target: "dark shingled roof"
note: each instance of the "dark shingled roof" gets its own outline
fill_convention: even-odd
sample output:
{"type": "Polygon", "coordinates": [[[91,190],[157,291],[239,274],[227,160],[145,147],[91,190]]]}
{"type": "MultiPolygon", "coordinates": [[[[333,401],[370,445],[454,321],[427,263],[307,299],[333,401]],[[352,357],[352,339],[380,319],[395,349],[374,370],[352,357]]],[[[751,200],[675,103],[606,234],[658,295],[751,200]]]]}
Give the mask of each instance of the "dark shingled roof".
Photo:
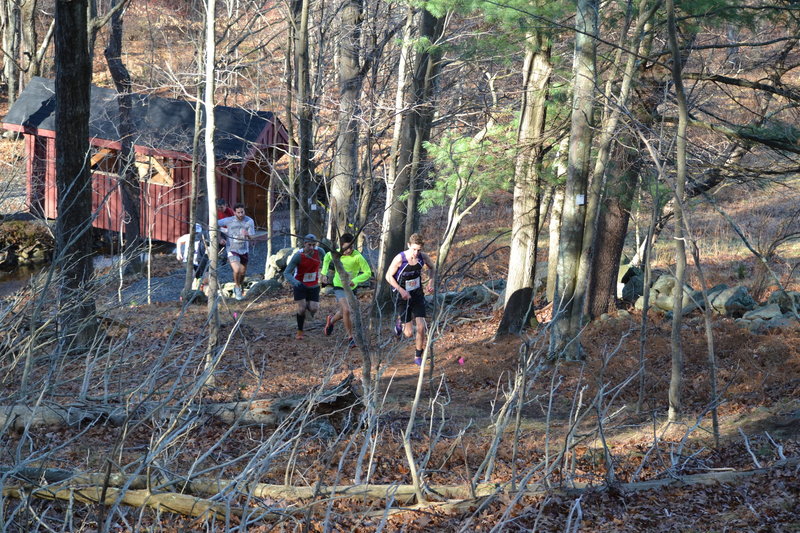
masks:
{"type": "MultiPolygon", "coordinates": [[[[191,153],[195,117],[192,104],[186,101],[141,94],[133,94],[133,119],[136,145],[150,148],[187,153],[191,153]]],[[[216,129],[214,142],[217,159],[239,160],[246,157],[259,136],[273,119],[273,113],[221,106],[215,106],[216,129]]],[[[27,85],[5,117],[4,122],[31,128],[55,131],[55,106],[54,81],[36,76],[27,85]]],[[[117,94],[115,90],[91,86],[90,136],[114,142],[119,142],[117,94]]]]}

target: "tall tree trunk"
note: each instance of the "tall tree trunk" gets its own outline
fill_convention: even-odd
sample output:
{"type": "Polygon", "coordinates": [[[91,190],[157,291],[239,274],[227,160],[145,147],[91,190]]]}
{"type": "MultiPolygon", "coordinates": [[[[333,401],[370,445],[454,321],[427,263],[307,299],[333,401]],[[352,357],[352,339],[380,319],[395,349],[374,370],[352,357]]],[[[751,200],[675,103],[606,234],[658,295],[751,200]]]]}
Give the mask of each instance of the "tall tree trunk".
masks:
{"type": "MultiPolygon", "coordinates": [[[[206,370],[211,373],[217,357],[220,322],[219,323],[217,280],[219,230],[218,226],[216,206],[216,167],[214,138],[215,128],[214,110],[215,106],[215,61],[216,51],[215,28],[215,14],[216,0],[206,0],[206,27],[204,72],[205,76],[204,100],[205,122],[204,138],[205,158],[205,178],[207,190],[208,211],[210,242],[210,276],[208,306],[208,321],[210,325],[206,358],[206,370]]],[[[206,384],[213,385],[213,376],[207,380],[206,384]]]]}
{"type": "Polygon", "coordinates": [[[3,4],[3,47],[4,53],[2,74],[7,87],[8,95],[8,102],[9,106],[15,102],[17,95],[17,89],[20,74],[19,67],[20,33],[21,19],[20,6],[18,2],[7,0],[3,4]]]}
{"type": "Polygon", "coordinates": [[[136,167],[134,147],[134,130],[131,117],[132,107],[131,84],[130,74],[121,58],[122,50],[122,32],[123,28],[122,11],[114,8],[121,0],[112,0],[111,5],[113,12],[108,43],[104,53],[108,67],[118,93],[117,97],[121,146],[119,160],[121,172],[119,182],[125,216],[125,240],[122,257],[129,262],[129,271],[136,272],[141,271],[142,263],[140,257],[141,234],[140,207],[141,191],[138,172],[136,167]]]}
{"type": "Polygon", "coordinates": [[[23,68],[23,72],[20,76],[19,85],[20,91],[32,76],[38,76],[40,71],[40,57],[37,50],[38,44],[37,28],[36,27],[37,19],[36,15],[38,4],[37,0],[25,0],[20,6],[21,56],[27,59],[23,68]]]}
{"type": "Polygon", "coordinates": [[[596,81],[596,40],[598,19],[597,0],[579,0],[576,18],[576,32],[575,57],[573,66],[574,86],[567,177],[563,210],[557,271],[557,281],[553,307],[553,328],[551,333],[550,356],[574,361],[582,357],[579,339],[580,323],[574,319],[579,316],[583,303],[582,295],[576,293],[579,262],[582,254],[583,236],[586,220],[586,202],[593,131],[592,117],[594,104],[594,89],[596,81]]]}
{"type": "Polygon", "coordinates": [[[627,16],[619,41],[614,63],[622,70],[622,78],[617,96],[613,94],[614,84],[610,79],[606,86],[604,101],[616,104],[605,106],[588,201],[586,225],[583,237],[582,254],[577,277],[576,300],[580,300],[589,291],[585,306],[579,309],[573,307],[573,323],[580,325],[582,312],[588,311],[591,318],[594,310],[611,308],[615,299],[618,266],[628,224],[628,211],[638,173],[629,169],[638,169],[638,152],[631,159],[626,148],[631,141],[617,129],[623,109],[627,108],[633,86],[638,77],[638,58],[647,55],[651,41],[650,32],[644,32],[656,11],[657,2],[647,9],[647,0],[639,0],[637,21],[631,33],[634,41],[626,45],[626,36],[629,32],[630,16],[627,16]],[[617,172],[608,172],[612,154],[617,154],[617,172]],[[611,209],[603,213],[600,209],[605,188],[611,190],[605,193],[607,206],[611,209]],[[624,53],[628,49],[635,49],[637,53],[624,53]],[[603,301],[594,303],[595,296],[603,301]],[[617,141],[622,134],[623,142],[617,141]]]}
{"type": "Polygon", "coordinates": [[[676,134],[676,174],[674,191],[675,203],[675,221],[674,234],[676,261],[675,275],[676,279],[676,288],[674,292],[672,329],[671,336],[671,350],[672,360],[669,393],[669,404],[668,417],[671,422],[680,418],[683,374],[683,355],[681,334],[682,324],[682,315],[686,262],[686,253],[684,237],[683,201],[686,178],[686,137],[688,118],[687,103],[682,81],[682,64],[677,38],[676,20],[674,0],[667,0],[666,5],[668,20],[668,29],[669,41],[672,57],[672,75],[678,106],[678,126],[676,134]]]}
{"type": "MultiPolygon", "coordinates": [[[[290,14],[291,19],[284,60],[286,79],[286,90],[285,111],[288,142],[287,150],[288,154],[288,159],[287,163],[288,171],[286,190],[288,198],[289,216],[289,234],[295,236],[299,233],[298,228],[298,165],[295,157],[299,152],[295,143],[295,126],[294,103],[297,86],[295,77],[297,72],[295,50],[298,29],[300,22],[298,13],[302,8],[302,1],[295,1],[290,4],[291,10],[290,14]]],[[[297,244],[296,237],[289,237],[291,244],[297,244]]]]}
{"type": "MultiPolygon", "coordinates": [[[[630,206],[636,187],[640,165],[636,164],[640,158],[632,162],[634,167],[623,170],[621,176],[610,176],[602,207],[599,214],[595,253],[592,254],[591,278],[588,288],[587,306],[589,319],[595,319],[604,313],[616,310],[617,285],[620,262],[628,227],[630,206]]],[[[624,147],[618,145],[617,152],[627,152],[624,147]]]]}
{"type": "Polygon", "coordinates": [[[419,231],[419,220],[418,199],[424,185],[426,170],[425,164],[426,154],[424,143],[428,141],[435,111],[435,88],[441,61],[441,54],[438,45],[444,30],[444,18],[438,17],[423,9],[420,13],[419,35],[432,45],[419,51],[415,63],[415,72],[413,78],[414,108],[414,121],[410,124],[413,129],[411,140],[412,151],[409,172],[409,189],[407,198],[405,235],[406,241],[411,234],[419,231]]]}
{"type": "Polygon", "coordinates": [[[363,78],[360,68],[360,46],[361,24],[363,5],[361,0],[346,0],[340,14],[340,32],[338,50],[339,76],[339,109],[338,128],[331,183],[331,199],[332,217],[339,233],[346,232],[350,218],[350,206],[354,184],[357,178],[357,151],[360,114],[359,98],[361,93],[363,78]]]}
{"type": "Polygon", "coordinates": [[[547,90],[552,70],[550,59],[550,45],[538,31],[527,36],[528,49],[523,70],[523,103],[518,138],[520,149],[515,170],[512,234],[505,298],[504,314],[497,331],[497,335],[518,334],[526,327],[532,312],[534,295],[534,280],[536,264],[535,254],[539,233],[540,172],[543,154],[543,141],[546,113],[547,90]]]}
{"type": "Polygon", "coordinates": [[[57,258],[63,275],[59,296],[59,335],[69,351],[86,349],[93,338],[96,329],[95,304],[88,286],[92,273],[91,245],[92,197],[91,175],[88,162],[91,72],[91,65],[88,44],[86,3],[66,0],[57,0],[55,7],[56,26],[55,31],[55,86],[56,172],[58,217],[56,227],[57,258]]]}
{"type": "MultiPolygon", "coordinates": [[[[550,215],[548,234],[548,256],[546,294],[547,301],[553,303],[556,289],[558,257],[560,240],[561,224],[564,202],[564,186],[558,183],[554,186],[553,205],[550,215]]],[[[567,154],[569,143],[569,138],[565,136],[559,145],[553,165],[555,170],[555,183],[559,182],[567,173],[567,154]]]]}
{"type": "Polygon", "coordinates": [[[290,202],[296,202],[291,232],[295,235],[295,244],[302,244],[301,239],[308,232],[309,224],[309,193],[314,177],[314,170],[312,158],[313,146],[313,107],[310,78],[309,41],[309,6],[310,0],[296,0],[293,4],[296,24],[294,50],[296,82],[295,82],[298,105],[299,153],[299,171],[296,182],[290,185],[291,191],[290,202]]]}
{"type": "MultiPolygon", "coordinates": [[[[205,188],[199,178],[201,152],[200,147],[200,138],[203,131],[203,118],[201,102],[203,98],[203,92],[202,85],[198,84],[196,88],[196,103],[194,107],[194,132],[192,142],[192,151],[190,197],[190,216],[189,221],[190,237],[186,254],[187,260],[184,282],[184,290],[187,291],[191,289],[194,276],[194,267],[193,260],[194,254],[196,223],[202,221],[207,223],[210,219],[207,215],[208,207],[201,204],[198,200],[205,197],[205,188]]],[[[206,252],[210,262],[214,263],[213,270],[215,273],[218,261],[218,244],[212,246],[209,241],[206,245],[206,252]]],[[[214,295],[216,292],[216,275],[214,281],[214,295]]],[[[214,211],[216,217],[216,207],[214,211]]],[[[205,233],[209,235],[210,231],[205,233]]]]}
{"type": "MultiPolygon", "coordinates": [[[[409,99],[411,61],[410,56],[415,9],[408,5],[398,64],[397,86],[394,105],[395,119],[390,152],[390,161],[386,183],[386,197],[381,226],[381,240],[377,266],[378,278],[385,272],[393,257],[403,249],[405,242],[405,203],[400,199],[409,186],[410,137],[412,130],[408,123],[414,116],[406,111],[409,99]]],[[[384,309],[391,301],[391,292],[386,283],[377,283],[375,298],[378,305],[384,309]]]]}

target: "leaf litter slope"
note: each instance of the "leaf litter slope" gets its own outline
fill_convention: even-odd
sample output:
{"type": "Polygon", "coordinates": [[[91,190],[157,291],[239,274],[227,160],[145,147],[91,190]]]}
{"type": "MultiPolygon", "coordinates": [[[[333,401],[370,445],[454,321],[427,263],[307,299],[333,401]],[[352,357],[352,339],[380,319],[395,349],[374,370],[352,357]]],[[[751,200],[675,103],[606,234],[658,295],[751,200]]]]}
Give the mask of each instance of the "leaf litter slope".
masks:
{"type": "MultiPolygon", "coordinates": [[[[710,444],[708,421],[688,439],[681,451],[681,474],[701,473],[723,468],[752,469],[752,458],[737,429],[751,436],[748,443],[765,466],[779,459],[768,438],[777,439],[786,457],[797,457],[800,426],[800,333],[796,327],[755,336],[728,319],[715,319],[719,380],[725,401],[720,407],[724,443],[715,450],[710,444]]],[[[425,453],[431,428],[441,425],[443,436],[431,452],[429,483],[462,485],[479,466],[492,440],[491,416],[500,408],[519,359],[520,339],[492,340],[499,316],[488,307],[468,310],[470,321],[452,321],[436,339],[434,378],[422,387],[423,410],[412,434],[416,453],[425,453]],[[427,406],[434,396],[443,407],[431,411],[427,406]],[[464,427],[470,427],[457,444],[454,437],[464,427]]],[[[222,307],[222,332],[227,346],[218,367],[214,386],[202,393],[202,402],[228,402],[303,394],[327,380],[332,384],[361,371],[361,350],[346,348],[341,323],[330,338],[322,335],[323,316],[335,310],[335,301],[324,297],[317,319],[310,321],[304,341],[295,341],[294,305],[287,290],[252,302],[227,301],[222,307]]],[[[612,409],[618,414],[605,425],[618,481],[662,477],[687,428],[708,404],[705,340],[701,318],[689,317],[683,332],[686,357],[684,399],[688,423],[661,433],[669,376],[669,321],[653,316],[646,341],[646,388],[642,414],[635,413],[638,386],[624,388],[612,409]],[[663,440],[653,453],[651,449],[654,433],[663,440]]],[[[590,493],[583,502],[584,521],[599,530],[667,530],[686,523],[709,529],[731,521],[746,529],[764,520],[779,524],[798,520],[787,499],[798,492],[797,476],[779,468],[758,481],[743,481],[735,486],[672,488],[653,494],[590,493]],[[727,510],[714,516],[701,510],[713,504],[727,510]],[[748,501],[758,502],[759,518],[746,510],[748,501]]],[[[594,322],[586,330],[587,363],[547,366],[533,385],[523,412],[516,466],[521,469],[542,459],[548,433],[551,447],[561,445],[572,406],[580,390],[588,402],[600,384],[620,384],[638,368],[638,315],[594,322]],[[599,363],[613,353],[607,366],[599,363]],[[552,383],[560,383],[551,396],[552,383]]],[[[121,355],[114,376],[120,390],[136,390],[137,384],[156,380],[154,397],[166,397],[174,382],[192,383],[197,371],[185,372],[185,363],[200,366],[206,319],[204,307],[181,308],[176,302],[121,308],[108,312],[123,326],[116,334],[129,335],[128,359],[121,355]],[[153,378],[155,364],[164,371],[153,378]]],[[[385,335],[372,339],[387,360],[382,376],[381,442],[374,459],[372,483],[408,483],[410,479],[399,437],[406,427],[419,369],[411,363],[414,347],[385,335]]],[[[119,464],[135,464],[162,429],[154,418],[141,422],[123,436],[118,428],[97,426],[71,441],[80,428],[51,428],[32,431],[34,445],[62,467],[98,472],[120,442],[119,464]],[[59,442],[71,442],[67,448],[56,449],[59,442]]],[[[234,478],[243,464],[224,458],[247,457],[254,443],[270,433],[249,426],[222,438],[229,426],[212,422],[197,426],[174,450],[169,469],[187,473],[197,457],[212,447],[218,451],[201,464],[222,478],[234,478]]],[[[340,462],[342,446],[327,457],[329,442],[308,438],[295,461],[305,483],[353,479],[353,458],[340,462]]],[[[540,524],[562,525],[574,497],[524,498],[513,513],[519,524],[531,523],[541,511],[540,524]]],[[[599,442],[593,436],[575,447],[575,481],[600,484],[607,470],[599,442]]],[[[421,531],[430,526],[455,530],[465,514],[442,512],[427,514],[410,513],[392,518],[393,525],[421,531]]],[[[507,481],[513,469],[510,437],[498,449],[493,481],[507,481]]],[[[75,397],[85,367],[77,361],[66,364],[60,393],[75,397]]],[[[279,454],[269,468],[259,473],[257,481],[283,483],[287,457],[279,454]]],[[[502,497],[476,516],[475,530],[485,529],[506,510],[502,497]]],[[[176,275],[172,257],[159,257],[156,274],[176,275]]],[[[101,396],[99,384],[89,396],[101,396]]],[[[567,474],[556,470],[556,481],[567,474]]]]}

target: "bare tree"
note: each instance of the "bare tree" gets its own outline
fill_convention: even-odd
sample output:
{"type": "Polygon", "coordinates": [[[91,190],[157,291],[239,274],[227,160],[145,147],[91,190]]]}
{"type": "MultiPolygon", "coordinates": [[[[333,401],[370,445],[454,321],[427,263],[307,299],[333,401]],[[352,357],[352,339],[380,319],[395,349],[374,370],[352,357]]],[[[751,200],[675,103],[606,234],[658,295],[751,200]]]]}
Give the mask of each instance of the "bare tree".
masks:
{"type": "Polygon", "coordinates": [[[576,33],[573,69],[573,100],[565,198],[562,216],[557,273],[558,278],[553,304],[553,317],[554,325],[551,338],[551,356],[575,360],[582,357],[578,335],[582,315],[583,293],[577,292],[579,263],[582,253],[584,227],[587,222],[586,203],[593,130],[594,93],[596,77],[596,39],[598,28],[598,4],[593,0],[579,0],[576,18],[576,33]]]}
{"type": "Polygon", "coordinates": [[[676,136],[676,173],[674,190],[676,221],[674,232],[676,265],[675,269],[676,287],[674,294],[671,340],[671,350],[672,360],[669,393],[669,421],[675,421],[680,417],[683,374],[683,353],[681,333],[682,327],[682,316],[686,263],[686,252],[684,234],[683,204],[686,176],[687,138],[688,110],[681,72],[682,64],[678,45],[675,8],[673,0],[666,0],[669,42],[672,55],[672,75],[678,106],[679,121],[676,136]]]}
{"type": "Polygon", "coordinates": [[[534,299],[534,284],[539,233],[539,221],[541,214],[541,174],[545,147],[544,138],[547,94],[552,68],[550,61],[551,48],[547,37],[538,31],[532,31],[526,38],[527,48],[523,70],[523,86],[522,113],[518,135],[521,150],[517,157],[514,185],[514,212],[503,318],[496,334],[519,333],[527,326],[532,314],[534,299]]]}
{"type": "Polygon", "coordinates": [[[360,113],[359,99],[361,94],[363,79],[360,62],[360,46],[363,3],[359,0],[345,0],[340,12],[339,25],[340,34],[337,46],[339,70],[338,74],[339,90],[338,127],[331,182],[331,218],[335,220],[335,226],[341,231],[348,227],[351,200],[358,167],[358,144],[360,113]]]}
{"type": "Polygon", "coordinates": [[[55,81],[56,167],[56,180],[58,192],[58,216],[56,229],[57,257],[56,263],[63,271],[63,281],[59,295],[60,314],[59,327],[63,344],[68,351],[84,349],[90,344],[96,330],[94,301],[83,296],[90,281],[93,269],[91,256],[92,192],[89,162],[89,130],[91,66],[87,28],[86,3],[57,0],[56,5],[55,53],[56,73],[55,81]]]}

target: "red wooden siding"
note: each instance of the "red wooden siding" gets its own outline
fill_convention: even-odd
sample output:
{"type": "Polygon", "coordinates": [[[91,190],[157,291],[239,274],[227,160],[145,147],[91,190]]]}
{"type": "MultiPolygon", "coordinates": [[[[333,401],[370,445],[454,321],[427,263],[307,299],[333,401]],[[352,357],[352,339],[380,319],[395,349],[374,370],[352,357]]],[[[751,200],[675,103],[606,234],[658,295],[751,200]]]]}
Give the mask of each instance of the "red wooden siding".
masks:
{"type": "MultiPolygon", "coordinates": [[[[161,241],[174,242],[182,235],[188,232],[190,215],[191,173],[191,156],[186,154],[137,146],[136,151],[165,158],[173,181],[171,186],[142,181],[140,204],[141,232],[142,237],[161,241]]],[[[230,205],[242,202],[259,227],[266,225],[266,191],[270,178],[270,163],[285,154],[288,138],[286,130],[276,117],[260,135],[249,155],[244,161],[219,161],[216,171],[217,195],[226,199],[230,205]]],[[[26,194],[29,210],[48,218],[57,218],[57,197],[55,159],[55,131],[27,129],[21,126],[5,124],[8,128],[23,132],[27,156],[26,169],[28,178],[26,194]]],[[[92,178],[92,207],[96,215],[93,226],[115,232],[121,231],[124,213],[116,174],[107,172],[94,172],[92,178]]],[[[91,145],[119,150],[121,143],[102,139],[90,139],[91,145]]]]}
{"type": "Polygon", "coordinates": [[[173,160],[171,166],[173,181],[173,187],[150,183],[142,183],[141,213],[143,237],[168,242],[174,242],[182,235],[188,232],[189,209],[190,203],[191,164],[189,161],[173,160]]]}
{"type": "Polygon", "coordinates": [[[238,172],[230,167],[221,163],[216,167],[217,198],[224,198],[231,207],[242,200],[239,183],[237,178],[238,172]]]}
{"type": "Polygon", "coordinates": [[[47,149],[46,139],[25,133],[24,138],[26,152],[29,156],[26,162],[26,171],[28,177],[26,191],[26,200],[30,211],[38,216],[44,216],[44,211],[47,149]]]}
{"type": "Polygon", "coordinates": [[[92,226],[115,232],[120,232],[122,228],[123,217],[122,216],[123,211],[120,191],[118,185],[118,177],[104,173],[98,172],[93,174],[92,179],[93,194],[92,195],[92,209],[96,216],[92,226]]]}

